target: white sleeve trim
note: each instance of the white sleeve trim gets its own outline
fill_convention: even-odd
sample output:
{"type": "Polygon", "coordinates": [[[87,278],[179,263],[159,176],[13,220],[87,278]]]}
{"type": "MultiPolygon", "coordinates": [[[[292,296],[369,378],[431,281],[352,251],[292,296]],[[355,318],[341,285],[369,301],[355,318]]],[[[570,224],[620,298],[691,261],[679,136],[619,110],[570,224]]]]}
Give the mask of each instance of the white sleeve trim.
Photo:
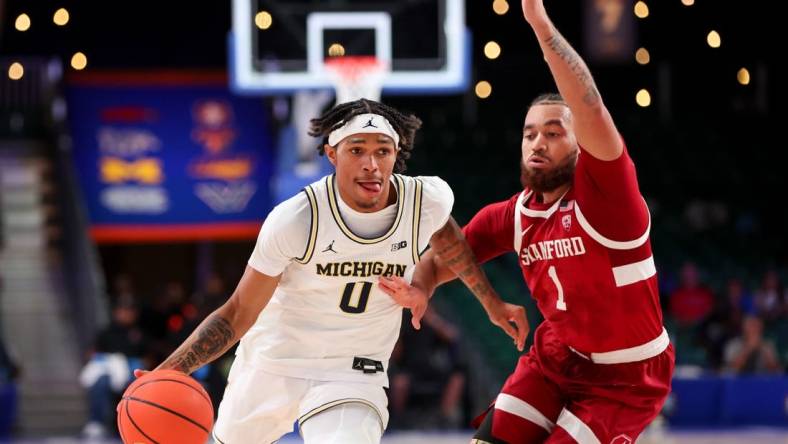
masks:
{"type": "Polygon", "coordinates": [[[635,263],[614,267],[612,269],[615,281],[617,287],[621,287],[645,280],[655,275],[656,271],[653,255],[646,259],[635,263]]]}
{"type": "Polygon", "coordinates": [[[578,202],[575,202],[575,212],[577,219],[581,226],[595,241],[608,248],[616,250],[629,250],[637,248],[645,244],[648,239],[650,233],[651,223],[650,213],[647,209],[648,219],[648,224],[644,233],[636,239],[629,241],[617,241],[607,238],[594,229],[581,212],[578,202]]]}
{"type": "MultiPolygon", "coordinates": [[[[421,181],[421,215],[420,230],[424,230],[419,238],[420,243],[426,242],[427,246],[433,234],[440,229],[443,228],[450,218],[454,202],[454,195],[450,186],[438,176],[420,176],[412,179],[421,181]]],[[[420,245],[418,249],[423,251],[420,245]]]]}
{"type": "Polygon", "coordinates": [[[283,271],[278,272],[273,268],[268,268],[266,264],[259,261],[253,261],[250,257],[250,259],[247,263],[250,267],[258,272],[267,276],[274,277],[281,275],[283,271]]]}
{"type": "Polygon", "coordinates": [[[257,271],[270,276],[279,276],[293,260],[304,261],[314,248],[314,234],[317,228],[316,218],[317,214],[313,211],[309,191],[297,195],[276,206],[268,215],[261,228],[254,248],[247,263],[257,271]]]}
{"type": "Polygon", "coordinates": [[[454,196],[453,191],[446,181],[436,176],[421,176],[420,179],[422,183],[422,199],[430,194],[427,192],[423,192],[432,189],[436,189],[440,192],[440,196],[429,196],[433,197],[432,202],[448,203],[448,205],[443,205],[440,207],[449,209],[447,210],[441,219],[436,220],[437,223],[434,228],[436,231],[444,226],[448,221],[451,216],[454,202],[454,196]],[[429,187],[423,187],[426,183],[429,187]]]}
{"type": "Polygon", "coordinates": [[[514,212],[514,250],[519,257],[522,244],[522,227],[521,214],[520,210],[527,196],[523,190],[519,195],[515,205],[514,212]]]}

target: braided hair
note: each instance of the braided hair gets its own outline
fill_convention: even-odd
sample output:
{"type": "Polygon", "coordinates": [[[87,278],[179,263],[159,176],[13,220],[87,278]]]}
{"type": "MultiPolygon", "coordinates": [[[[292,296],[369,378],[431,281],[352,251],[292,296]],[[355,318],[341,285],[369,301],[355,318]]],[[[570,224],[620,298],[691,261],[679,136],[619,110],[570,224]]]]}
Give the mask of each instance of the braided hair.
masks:
{"type": "Polygon", "coordinates": [[[369,113],[381,115],[389,121],[400,138],[394,171],[398,173],[404,172],[406,168],[405,161],[410,158],[414,145],[415,132],[421,127],[422,121],[413,114],[406,114],[382,103],[362,98],[358,100],[337,105],[326,112],[320,117],[311,119],[309,134],[314,137],[323,137],[323,142],[316,148],[321,155],[325,154],[324,145],[328,143],[328,135],[333,131],[339,128],[355,116],[369,113]]]}

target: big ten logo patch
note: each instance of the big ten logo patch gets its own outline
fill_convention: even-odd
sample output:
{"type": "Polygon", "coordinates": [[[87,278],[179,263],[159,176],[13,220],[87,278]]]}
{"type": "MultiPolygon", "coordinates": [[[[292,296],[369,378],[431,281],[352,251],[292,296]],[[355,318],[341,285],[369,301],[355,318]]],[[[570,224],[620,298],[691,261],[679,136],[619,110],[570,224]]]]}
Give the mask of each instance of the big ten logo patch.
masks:
{"type": "Polygon", "coordinates": [[[396,243],[392,244],[391,251],[393,252],[407,247],[407,241],[403,241],[396,243]]]}

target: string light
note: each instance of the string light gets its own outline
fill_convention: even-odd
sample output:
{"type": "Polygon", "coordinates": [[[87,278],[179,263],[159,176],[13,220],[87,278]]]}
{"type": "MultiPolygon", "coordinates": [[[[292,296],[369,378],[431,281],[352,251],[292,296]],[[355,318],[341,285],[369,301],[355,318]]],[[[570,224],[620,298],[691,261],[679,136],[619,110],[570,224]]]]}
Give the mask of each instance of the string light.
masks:
{"type": "Polygon", "coordinates": [[[640,89],[636,95],[636,101],[638,105],[644,108],[650,106],[651,102],[651,96],[648,90],[644,89],[640,89]]]}
{"type": "Polygon", "coordinates": [[[501,53],[501,47],[497,42],[493,41],[489,41],[484,48],[484,52],[485,56],[489,59],[495,59],[499,57],[501,53]]]}
{"type": "Polygon", "coordinates": [[[272,24],[272,16],[269,12],[265,11],[259,11],[255,16],[255,24],[259,29],[266,30],[270,28],[272,24]]]}
{"type": "Polygon", "coordinates": [[[8,70],[8,77],[12,80],[18,80],[22,78],[24,74],[24,68],[22,64],[18,62],[13,62],[10,66],[8,70]]]}
{"type": "Polygon", "coordinates": [[[475,92],[477,96],[482,99],[488,98],[491,94],[492,88],[491,84],[487,81],[479,81],[475,87],[475,92]]]}
{"type": "Polygon", "coordinates": [[[31,19],[27,14],[23,13],[16,18],[15,23],[15,27],[17,31],[23,32],[27,31],[31,25],[31,19]]]}
{"type": "Polygon", "coordinates": [[[64,8],[60,8],[54,13],[53,20],[54,23],[59,26],[65,26],[68,22],[70,18],[69,12],[64,8]]]}

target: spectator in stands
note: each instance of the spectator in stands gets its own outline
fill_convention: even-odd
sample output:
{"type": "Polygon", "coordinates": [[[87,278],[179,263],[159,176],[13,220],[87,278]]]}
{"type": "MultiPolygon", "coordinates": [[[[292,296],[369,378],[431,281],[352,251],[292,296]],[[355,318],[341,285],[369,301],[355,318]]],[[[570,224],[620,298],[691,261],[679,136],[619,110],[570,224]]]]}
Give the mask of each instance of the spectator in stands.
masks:
{"type": "Polygon", "coordinates": [[[169,355],[175,346],[170,341],[172,335],[182,329],[185,321],[197,315],[193,307],[184,307],[187,303],[186,292],[182,283],[176,280],[171,280],[165,284],[162,293],[145,304],[140,319],[140,324],[151,339],[151,347],[154,353],[154,361],[160,362],[169,355]]]}
{"type": "Polygon", "coordinates": [[[198,309],[199,313],[198,318],[203,319],[227,301],[229,295],[227,291],[224,279],[216,272],[212,272],[205,281],[203,290],[195,294],[193,298],[193,302],[198,309]]]}
{"type": "Polygon", "coordinates": [[[755,305],[758,315],[767,322],[775,321],[784,314],[786,296],[781,284],[779,276],[776,270],[768,270],[763,277],[761,287],[756,291],[755,298],[755,305]]]}
{"type": "MultiPolygon", "coordinates": [[[[12,359],[6,348],[2,335],[2,328],[0,328],[0,441],[10,437],[17,415],[18,397],[16,382],[19,372],[19,368],[12,359]]],[[[2,281],[0,281],[0,286],[2,285],[2,281]]]]}
{"type": "Polygon", "coordinates": [[[701,326],[701,341],[706,350],[709,361],[709,366],[718,369],[723,366],[723,356],[725,345],[740,333],[742,326],[742,321],[745,316],[753,314],[754,309],[752,297],[738,278],[731,278],[727,284],[725,298],[717,304],[716,308],[710,317],[701,326]]]}
{"type": "Polygon", "coordinates": [[[694,326],[698,324],[710,315],[714,307],[714,297],[712,292],[708,288],[701,284],[697,268],[693,262],[687,262],[682,266],[680,286],[671,294],[669,301],[670,315],[684,326],[694,326]]]}
{"type": "Polygon", "coordinates": [[[729,341],[725,349],[726,370],[737,373],[776,373],[782,371],[774,343],[769,340],[763,338],[763,321],[755,316],[748,316],[743,319],[741,335],[729,341]]]}
{"type": "MultiPolygon", "coordinates": [[[[3,197],[1,192],[0,195],[0,249],[2,249],[4,244],[4,235],[5,231],[3,227],[4,220],[3,211],[2,197],[3,197]]],[[[0,186],[3,182],[2,181],[2,171],[0,171],[0,186]]]]}
{"type": "Polygon", "coordinates": [[[145,364],[148,342],[144,333],[137,323],[138,311],[135,301],[124,297],[117,300],[112,310],[112,318],[109,325],[98,334],[92,355],[80,375],[80,383],[88,390],[89,402],[89,415],[88,422],[83,429],[83,433],[86,437],[95,438],[106,436],[108,428],[114,423],[114,408],[117,403],[117,399],[132,379],[131,371],[135,368],[150,368],[145,364]]]}
{"type": "Polygon", "coordinates": [[[400,338],[392,355],[390,372],[392,376],[390,392],[392,421],[395,427],[411,425],[422,427],[456,428],[462,425],[463,417],[462,403],[465,387],[466,373],[464,363],[460,353],[459,334],[457,328],[437,314],[432,308],[428,308],[422,320],[421,328],[418,332],[411,326],[410,311],[405,311],[400,338]],[[438,415],[415,408],[437,398],[441,400],[439,406],[432,405],[438,415]]]}
{"type": "Polygon", "coordinates": [[[113,286],[113,293],[111,296],[112,301],[122,300],[120,299],[129,300],[137,300],[132,279],[127,273],[120,273],[115,276],[112,282],[113,286]]]}

